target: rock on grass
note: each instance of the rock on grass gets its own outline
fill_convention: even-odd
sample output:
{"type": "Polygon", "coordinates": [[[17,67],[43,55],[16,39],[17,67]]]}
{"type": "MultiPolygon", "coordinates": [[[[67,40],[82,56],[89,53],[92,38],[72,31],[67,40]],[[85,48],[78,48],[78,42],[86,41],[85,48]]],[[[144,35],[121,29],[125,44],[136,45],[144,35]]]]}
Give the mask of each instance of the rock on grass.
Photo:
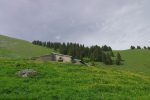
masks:
{"type": "Polygon", "coordinates": [[[36,75],[37,72],[35,70],[31,69],[23,69],[25,70],[18,71],[16,74],[17,76],[22,77],[30,77],[36,75]]]}

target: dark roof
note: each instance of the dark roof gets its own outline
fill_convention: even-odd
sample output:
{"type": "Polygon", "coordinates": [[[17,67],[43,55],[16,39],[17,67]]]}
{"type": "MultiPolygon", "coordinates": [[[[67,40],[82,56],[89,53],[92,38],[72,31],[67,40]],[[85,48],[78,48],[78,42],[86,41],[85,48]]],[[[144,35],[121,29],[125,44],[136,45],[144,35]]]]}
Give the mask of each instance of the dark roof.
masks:
{"type": "Polygon", "coordinates": [[[75,61],[81,61],[83,60],[77,59],[72,59],[75,61]]]}
{"type": "Polygon", "coordinates": [[[50,54],[56,55],[69,57],[73,57],[69,55],[67,55],[56,53],[55,54],[54,52],[50,54]]]}
{"type": "Polygon", "coordinates": [[[33,59],[36,58],[49,56],[54,55],[56,55],[68,57],[73,57],[71,56],[62,54],[56,53],[53,52],[53,53],[46,55],[44,55],[36,57],[32,57],[33,59]]]}

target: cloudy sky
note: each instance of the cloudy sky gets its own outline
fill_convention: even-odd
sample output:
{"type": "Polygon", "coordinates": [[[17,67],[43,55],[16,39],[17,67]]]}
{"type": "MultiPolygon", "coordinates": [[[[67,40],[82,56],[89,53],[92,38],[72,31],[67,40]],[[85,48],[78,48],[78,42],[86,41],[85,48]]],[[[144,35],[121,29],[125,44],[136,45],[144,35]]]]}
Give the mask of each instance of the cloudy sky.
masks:
{"type": "Polygon", "coordinates": [[[102,45],[106,44],[110,46],[114,49],[126,49],[130,47],[130,45],[139,45],[144,46],[142,45],[150,46],[150,6],[150,0],[0,0],[0,34],[6,35],[23,39],[30,41],[35,40],[50,41],[71,42],[75,42],[82,43],[88,46],[97,44],[98,45],[102,45]]]}

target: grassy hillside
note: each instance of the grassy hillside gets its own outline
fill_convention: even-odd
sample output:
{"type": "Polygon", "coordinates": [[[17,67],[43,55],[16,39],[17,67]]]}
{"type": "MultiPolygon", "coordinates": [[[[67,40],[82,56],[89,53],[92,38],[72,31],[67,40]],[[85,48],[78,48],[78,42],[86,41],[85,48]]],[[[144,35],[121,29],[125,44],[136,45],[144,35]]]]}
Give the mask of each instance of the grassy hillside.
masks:
{"type": "Polygon", "coordinates": [[[27,58],[40,55],[47,54],[51,52],[52,52],[52,50],[38,46],[33,45],[33,44],[27,41],[22,40],[8,37],[6,36],[0,35],[0,56],[8,57],[19,58],[27,58]]]}
{"type": "Polygon", "coordinates": [[[94,67],[90,67],[79,65],[68,64],[52,62],[41,62],[25,60],[0,59],[0,87],[1,85],[0,92],[0,99],[5,100],[3,99],[33,100],[37,100],[35,99],[42,100],[149,100],[150,96],[150,78],[146,76],[130,72],[131,71],[115,70],[110,68],[94,67]],[[18,77],[14,74],[18,71],[23,69],[27,69],[28,68],[33,69],[37,71],[38,72],[36,76],[33,77],[23,78],[18,77]]]}
{"type": "Polygon", "coordinates": [[[122,51],[118,51],[121,53],[122,57],[125,61],[124,60],[124,65],[120,66],[114,66],[114,68],[124,69],[125,70],[129,70],[137,72],[144,73],[150,75],[150,50],[124,50],[122,51]]]}
{"type": "MultiPolygon", "coordinates": [[[[53,51],[53,50],[31,44],[31,43],[26,41],[8,37],[0,35],[0,99],[18,99],[31,100],[35,99],[46,100],[71,100],[113,100],[149,100],[150,96],[150,50],[129,50],[119,51],[123,59],[125,60],[123,65],[119,66],[114,65],[108,66],[100,63],[95,67],[90,67],[79,65],[51,62],[45,62],[26,60],[17,59],[17,60],[11,58],[28,58],[40,55],[47,54],[53,51]],[[24,69],[33,69],[37,71],[37,75],[33,77],[24,78],[18,77],[14,74],[18,71],[24,69]]],[[[113,51],[116,53],[117,51],[113,51]]]]}
{"type": "MultiPolygon", "coordinates": [[[[0,56],[16,58],[29,58],[35,56],[44,55],[42,54],[47,54],[53,51],[54,50],[49,49],[39,46],[34,45],[31,43],[27,41],[22,40],[8,37],[6,36],[0,35],[0,56]]],[[[108,67],[112,67],[116,69],[120,69],[133,71],[143,73],[150,75],[150,50],[122,50],[124,51],[119,51],[121,53],[122,57],[125,61],[124,60],[124,65],[118,66],[114,65],[108,67]]],[[[100,66],[107,67],[106,65],[100,64],[100,66]]],[[[117,52],[119,52],[118,51],[114,51],[117,52]]]]}

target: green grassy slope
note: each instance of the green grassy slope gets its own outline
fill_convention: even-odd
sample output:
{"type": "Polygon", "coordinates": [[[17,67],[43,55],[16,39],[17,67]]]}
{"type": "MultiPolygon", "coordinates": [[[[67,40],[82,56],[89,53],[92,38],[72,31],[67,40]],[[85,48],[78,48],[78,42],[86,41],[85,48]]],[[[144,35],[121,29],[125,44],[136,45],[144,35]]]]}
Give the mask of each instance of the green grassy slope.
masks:
{"type": "Polygon", "coordinates": [[[0,35],[0,56],[8,57],[19,58],[29,58],[31,57],[40,55],[47,54],[51,52],[52,52],[52,50],[38,46],[36,46],[31,43],[27,41],[22,40],[8,37],[6,36],[0,35]]]}
{"type": "MultiPolygon", "coordinates": [[[[118,66],[113,66],[121,69],[125,69],[138,72],[145,73],[149,75],[150,75],[150,50],[124,50],[122,51],[118,51],[120,52],[122,57],[125,61],[124,60],[124,65],[118,66]]],[[[117,52],[116,50],[115,52],[117,52]]]]}
{"type": "Polygon", "coordinates": [[[42,100],[149,100],[150,96],[150,78],[146,76],[134,73],[128,71],[109,69],[110,68],[94,67],[90,67],[79,65],[68,64],[52,62],[43,62],[24,60],[18,60],[0,59],[0,65],[1,63],[0,70],[0,99],[5,100],[3,99],[33,100],[37,100],[35,99],[42,100]],[[16,76],[15,73],[20,70],[24,69],[28,69],[27,68],[33,69],[37,71],[38,73],[36,76],[27,78],[21,78],[16,76]]]}
{"type": "Polygon", "coordinates": [[[150,55],[150,51],[146,50],[130,50],[118,51],[121,53],[122,57],[125,61],[124,60],[124,65],[118,66],[114,65],[110,66],[105,65],[101,63],[95,67],[90,67],[79,65],[51,62],[44,62],[27,60],[15,59],[11,58],[29,58],[33,56],[44,55],[42,54],[47,54],[53,51],[53,50],[33,45],[29,42],[0,35],[0,99],[4,100],[5,99],[37,100],[35,99],[44,100],[86,100],[149,100],[150,96],[150,58],[149,60],[150,55]],[[37,75],[33,77],[25,78],[16,77],[15,73],[20,70],[28,68],[33,69],[37,71],[37,75]],[[2,55],[5,58],[1,58],[2,55]]]}
{"type": "MultiPolygon", "coordinates": [[[[49,49],[39,46],[34,45],[31,43],[27,41],[22,40],[8,37],[6,36],[0,35],[0,56],[16,58],[29,58],[34,56],[45,55],[43,54],[48,54],[54,50],[49,49]]],[[[144,73],[150,75],[150,50],[122,50],[124,51],[119,51],[121,54],[123,59],[125,60],[124,65],[120,66],[113,65],[113,68],[128,70],[144,73]]],[[[106,65],[101,64],[101,66],[107,67],[106,66],[106,65]]],[[[115,52],[117,52],[116,50],[115,52]]]]}

